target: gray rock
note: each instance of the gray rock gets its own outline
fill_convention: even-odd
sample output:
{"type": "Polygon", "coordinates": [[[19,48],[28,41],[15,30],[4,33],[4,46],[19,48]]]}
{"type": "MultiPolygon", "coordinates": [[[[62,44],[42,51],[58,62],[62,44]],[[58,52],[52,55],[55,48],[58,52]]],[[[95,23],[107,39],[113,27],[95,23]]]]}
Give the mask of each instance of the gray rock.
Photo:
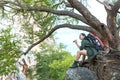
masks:
{"type": "Polygon", "coordinates": [[[67,70],[65,80],[96,80],[96,78],[94,72],[89,70],[88,68],[82,67],[79,67],[75,68],[70,68],[67,70]]]}

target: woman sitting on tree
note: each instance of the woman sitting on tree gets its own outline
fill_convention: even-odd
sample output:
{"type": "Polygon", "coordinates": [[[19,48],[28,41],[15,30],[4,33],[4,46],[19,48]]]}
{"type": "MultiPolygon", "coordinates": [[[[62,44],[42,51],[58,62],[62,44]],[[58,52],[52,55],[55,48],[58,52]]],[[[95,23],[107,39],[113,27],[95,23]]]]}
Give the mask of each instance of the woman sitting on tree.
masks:
{"type": "Polygon", "coordinates": [[[85,57],[88,56],[88,59],[93,57],[93,56],[97,54],[97,50],[93,47],[93,44],[89,41],[88,40],[85,34],[83,33],[82,32],[79,36],[79,39],[83,41],[81,41],[81,46],[79,46],[79,43],[78,45],[77,40],[72,41],[77,45],[77,47],[81,50],[77,51],[76,59],[73,64],[70,68],[74,68],[82,65],[83,62],[85,61],[85,57]],[[80,60],[81,55],[83,55],[82,62],[82,63],[79,63],[79,58],[80,60]]]}

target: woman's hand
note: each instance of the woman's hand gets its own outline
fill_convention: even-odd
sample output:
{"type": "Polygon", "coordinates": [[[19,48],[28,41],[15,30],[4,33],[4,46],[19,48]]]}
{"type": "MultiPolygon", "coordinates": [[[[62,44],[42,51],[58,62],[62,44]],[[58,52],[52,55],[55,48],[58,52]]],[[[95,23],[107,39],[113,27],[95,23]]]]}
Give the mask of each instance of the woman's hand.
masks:
{"type": "Polygon", "coordinates": [[[77,45],[78,48],[80,48],[79,43],[78,45],[77,40],[72,41],[77,45]]]}
{"type": "Polygon", "coordinates": [[[72,41],[75,43],[77,43],[77,40],[72,41]]]}

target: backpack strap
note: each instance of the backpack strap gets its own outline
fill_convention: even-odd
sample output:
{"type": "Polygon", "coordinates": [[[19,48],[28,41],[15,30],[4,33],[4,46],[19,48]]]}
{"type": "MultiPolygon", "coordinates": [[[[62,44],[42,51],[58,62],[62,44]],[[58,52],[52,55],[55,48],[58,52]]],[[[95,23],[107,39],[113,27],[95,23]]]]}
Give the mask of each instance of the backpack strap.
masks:
{"type": "Polygon", "coordinates": [[[103,48],[104,46],[104,44],[103,43],[98,36],[94,35],[93,33],[89,33],[97,40],[98,40],[98,41],[103,48]]]}

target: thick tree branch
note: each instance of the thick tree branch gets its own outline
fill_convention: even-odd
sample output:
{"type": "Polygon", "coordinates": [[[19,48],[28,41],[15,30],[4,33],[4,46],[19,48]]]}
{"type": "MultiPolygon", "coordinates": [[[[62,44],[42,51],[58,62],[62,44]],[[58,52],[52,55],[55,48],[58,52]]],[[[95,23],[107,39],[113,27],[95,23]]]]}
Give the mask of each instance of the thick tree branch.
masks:
{"type": "MultiPolygon", "coordinates": [[[[9,4],[15,5],[15,6],[20,8],[21,9],[16,8],[16,9],[21,10],[32,11],[36,11],[45,12],[52,13],[57,15],[68,16],[79,20],[86,24],[88,24],[88,22],[87,22],[85,18],[84,20],[84,17],[76,13],[70,11],[60,10],[54,10],[49,8],[41,7],[42,6],[38,7],[27,6],[20,4],[19,5],[17,1],[17,3],[10,1],[5,1],[4,4],[9,4]]],[[[1,3],[3,4],[3,2],[0,2],[1,3]]],[[[4,6],[5,6],[6,5],[4,5],[4,6]]]]}
{"type": "Polygon", "coordinates": [[[28,48],[26,52],[22,53],[25,54],[27,54],[32,48],[40,43],[50,36],[52,33],[58,29],[63,28],[68,28],[73,29],[82,30],[90,32],[93,32],[97,34],[101,37],[101,36],[97,31],[90,27],[86,26],[76,25],[66,24],[62,24],[60,25],[56,25],[48,34],[38,41],[34,43],[28,48]]]}
{"type": "Polygon", "coordinates": [[[77,19],[83,22],[84,23],[88,24],[88,23],[84,18],[84,17],[76,13],[70,11],[60,10],[55,10],[47,8],[41,7],[36,8],[32,7],[29,7],[25,9],[28,11],[39,11],[43,12],[41,11],[46,12],[52,13],[58,15],[69,16],[73,18],[77,19]]]}
{"type": "Polygon", "coordinates": [[[18,4],[15,2],[10,1],[6,0],[8,1],[0,1],[0,3],[3,7],[5,4],[12,4],[16,6],[19,6],[20,8],[20,4],[18,4]]]}
{"type": "Polygon", "coordinates": [[[109,37],[109,41],[112,42],[113,38],[114,35],[118,34],[117,27],[116,27],[116,16],[118,12],[118,8],[119,7],[118,4],[120,4],[120,2],[119,2],[120,0],[119,1],[117,1],[117,3],[116,2],[114,6],[110,4],[108,1],[104,1],[104,2],[102,2],[98,0],[95,0],[104,5],[108,15],[107,15],[107,26],[108,26],[109,30],[106,30],[108,38],[109,37]],[[115,8],[117,9],[115,10],[115,8]],[[117,6],[115,7],[115,6],[117,6]],[[118,2],[119,2],[119,3],[118,2]],[[117,7],[117,8],[116,7],[117,7]]]}
{"type": "Polygon", "coordinates": [[[101,4],[103,4],[107,10],[112,10],[112,9],[109,3],[107,2],[109,1],[106,1],[102,2],[98,0],[95,0],[101,4]]]}
{"type": "Polygon", "coordinates": [[[94,16],[90,13],[90,12],[82,3],[77,0],[68,0],[68,1],[71,5],[71,6],[77,10],[82,14],[89,24],[90,26],[97,30],[101,29],[100,28],[99,25],[101,24],[99,20],[94,16]]]}
{"type": "MultiPolygon", "coordinates": [[[[110,37],[109,40],[111,41],[113,38],[112,37],[117,34],[117,27],[116,27],[116,16],[118,12],[118,10],[116,10],[113,8],[116,6],[118,7],[118,4],[117,3],[119,2],[119,1],[117,3],[116,2],[114,6],[110,4],[108,1],[104,1],[104,2],[102,2],[98,0],[95,0],[104,5],[107,12],[107,24],[110,32],[107,32],[108,30],[106,31],[110,37]],[[116,5],[117,4],[117,5],[116,5]]],[[[120,4],[120,3],[119,4],[120,4]]]]}
{"type": "Polygon", "coordinates": [[[68,0],[68,1],[71,5],[73,7],[79,11],[84,17],[88,22],[90,26],[99,32],[104,36],[104,34],[105,32],[106,38],[107,38],[111,41],[113,36],[112,36],[110,31],[109,30],[107,26],[104,26],[104,32],[103,31],[102,23],[94,16],[90,13],[90,12],[82,3],[77,0],[68,0]]]}
{"type": "Polygon", "coordinates": [[[117,0],[113,6],[112,9],[112,13],[114,14],[116,14],[120,11],[118,11],[120,8],[120,0],[117,0]]]}
{"type": "Polygon", "coordinates": [[[118,26],[118,29],[120,29],[120,26],[118,26]]]}
{"type": "Polygon", "coordinates": [[[66,7],[70,7],[71,8],[72,7],[70,3],[68,2],[64,2],[64,3],[66,7]]]}

